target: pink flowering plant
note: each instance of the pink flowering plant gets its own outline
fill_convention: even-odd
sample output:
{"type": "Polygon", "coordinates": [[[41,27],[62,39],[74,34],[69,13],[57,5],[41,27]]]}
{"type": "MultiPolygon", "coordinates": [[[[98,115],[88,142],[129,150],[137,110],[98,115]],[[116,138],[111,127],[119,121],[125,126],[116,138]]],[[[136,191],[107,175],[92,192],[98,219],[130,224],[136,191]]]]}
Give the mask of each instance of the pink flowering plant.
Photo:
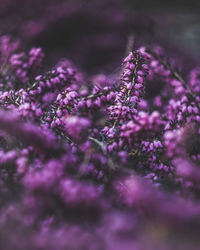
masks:
{"type": "MultiPolygon", "coordinates": [[[[25,48],[21,40],[9,35],[1,35],[0,40],[0,242],[3,250],[67,250],[103,250],[178,249],[176,250],[199,249],[200,207],[200,66],[186,71],[184,63],[176,57],[169,57],[164,47],[154,44],[148,45],[128,46],[128,50],[122,61],[118,61],[118,67],[113,67],[112,74],[107,74],[103,69],[96,74],[83,71],[70,60],[62,57],[53,66],[49,66],[43,49],[39,47],[25,48]]],[[[55,22],[45,16],[44,23],[40,20],[41,28],[45,32],[45,22],[55,22]]],[[[39,32],[37,24],[29,35],[39,32]]],[[[118,26],[121,20],[119,16],[118,26]]]]}

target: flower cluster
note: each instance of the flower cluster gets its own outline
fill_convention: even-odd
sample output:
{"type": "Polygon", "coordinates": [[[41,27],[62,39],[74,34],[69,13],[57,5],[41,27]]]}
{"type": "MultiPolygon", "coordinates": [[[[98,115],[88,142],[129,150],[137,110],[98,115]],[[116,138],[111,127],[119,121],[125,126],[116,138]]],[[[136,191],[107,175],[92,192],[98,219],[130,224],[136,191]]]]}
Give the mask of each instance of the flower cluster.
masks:
{"type": "MultiPolygon", "coordinates": [[[[199,69],[198,67],[188,73],[188,80],[184,80],[173,63],[166,59],[164,50],[158,46],[150,48],[141,47],[137,50],[131,51],[124,59],[120,69],[111,75],[102,73],[90,76],[84,74],[69,60],[63,59],[45,73],[44,54],[41,48],[31,48],[28,53],[19,51],[20,43],[4,35],[0,40],[0,108],[0,222],[0,241],[4,240],[4,249],[64,249],[118,249],[171,249],[171,236],[180,231],[179,239],[188,234],[188,244],[194,239],[199,243],[200,213],[200,202],[199,198],[200,186],[200,172],[198,166],[200,162],[200,90],[199,69]],[[156,95],[148,92],[158,81],[160,85],[156,95]],[[165,246],[164,241],[170,244],[165,246]]],[[[184,249],[182,243],[175,241],[176,249],[184,249]]]]}

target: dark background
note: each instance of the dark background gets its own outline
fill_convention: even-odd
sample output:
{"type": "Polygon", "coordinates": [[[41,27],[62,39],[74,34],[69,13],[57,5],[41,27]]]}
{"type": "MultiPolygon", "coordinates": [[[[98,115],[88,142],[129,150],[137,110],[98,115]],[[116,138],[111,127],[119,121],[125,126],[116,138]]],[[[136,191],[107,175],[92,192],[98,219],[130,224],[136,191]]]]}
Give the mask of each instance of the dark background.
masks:
{"type": "Polygon", "coordinates": [[[101,70],[111,72],[119,63],[124,54],[130,34],[134,34],[136,47],[143,44],[152,43],[160,44],[170,51],[178,54],[184,58],[190,67],[199,62],[200,50],[200,1],[191,0],[189,1],[166,1],[114,0],[96,0],[91,1],[87,0],[47,0],[0,0],[0,35],[9,34],[22,40],[24,48],[28,50],[32,46],[41,46],[44,50],[47,56],[47,63],[49,66],[55,63],[60,57],[65,57],[70,59],[77,65],[89,73],[95,73],[101,70]]]}

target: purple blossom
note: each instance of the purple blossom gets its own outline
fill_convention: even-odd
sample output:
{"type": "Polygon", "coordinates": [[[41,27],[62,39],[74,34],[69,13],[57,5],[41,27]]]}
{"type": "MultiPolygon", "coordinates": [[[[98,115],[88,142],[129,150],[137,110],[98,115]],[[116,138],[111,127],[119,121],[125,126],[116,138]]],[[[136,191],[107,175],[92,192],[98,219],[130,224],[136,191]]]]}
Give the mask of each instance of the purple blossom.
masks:
{"type": "MultiPolygon", "coordinates": [[[[199,193],[200,189],[200,70],[199,66],[189,69],[185,63],[163,47],[159,45],[140,46],[145,41],[136,36],[134,45],[132,36],[128,39],[127,50],[120,66],[119,54],[121,46],[125,50],[125,38],[128,31],[134,29],[132,14],[120,7],[123,1],[118,0],[100,1],[91,4],[79,1],[61,1],[59,6],[52,0],[47,4],[28,1],[35,11],[36,5],[38,11],[37,18],[33,18],[29,9],[23,18],[19,15],[13,29],[22,41],[8,35],[0,36],[0,201],[0,239],[3,249],[53,250],[58,249],[118,250],[163,249],[199,249],[200,209],[199,193]],[[52,48],[53,35],[50,30],[61,21],[68,38],[52,48]],[[83,29],[76,33],[80,22],[83,29]],[[68,28],[71,23],[76,24],[74,29],[68,28]],[[92,34],[86,29],[89,25],[92,29],[92,34]],[[102,48],[108,49],[108,53],[102,53],[102,48]],[[139,45],[138,50],[133,48],[139,45]]],[[[13,5],[12,0],[1,5],[8,9],[13,5]]],[[[23,0],[20,5],[27,6],[23,0]]],[[[16,21],[16,13],[12,18],[16,21]]]]}

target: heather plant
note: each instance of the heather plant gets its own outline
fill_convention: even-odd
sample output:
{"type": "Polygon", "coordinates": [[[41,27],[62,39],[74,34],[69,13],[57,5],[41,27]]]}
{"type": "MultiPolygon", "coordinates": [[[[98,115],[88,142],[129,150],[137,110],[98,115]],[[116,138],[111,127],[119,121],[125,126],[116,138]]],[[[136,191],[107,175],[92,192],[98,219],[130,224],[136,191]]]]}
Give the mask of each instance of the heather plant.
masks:
{"type": "MultiPolygon", "coordinates": [[[[125,57],[110,76],[103,71],[93,75],[84,72],[69,59],[62,58],[48,69],[43,49],[35,47],[26,50],[18,39],[5,35],[0,37],[0,241],[3,250],[20,249],[44,249],[75,249],[135,250],[150,249],[199,249],[200,215],[200,168],[200,70],[198,66],[185,73],[185,64],[176,58],[168,58],[168,53],[163,47],[156,45],[147,45],[129,48],[125,57]],[[155,95],[150,89],[157,89],[155,95]]],[[[49,17],[41,21],[44,25],[35,26],[45,29],[48,22],[53,23],[54,19],[49,17]]],[[[77,10],[71,9],[71,15],[84,10],[84,6],[77,10]]],[[[124,19],[114,14],[119,25],[124,19]]]]}

